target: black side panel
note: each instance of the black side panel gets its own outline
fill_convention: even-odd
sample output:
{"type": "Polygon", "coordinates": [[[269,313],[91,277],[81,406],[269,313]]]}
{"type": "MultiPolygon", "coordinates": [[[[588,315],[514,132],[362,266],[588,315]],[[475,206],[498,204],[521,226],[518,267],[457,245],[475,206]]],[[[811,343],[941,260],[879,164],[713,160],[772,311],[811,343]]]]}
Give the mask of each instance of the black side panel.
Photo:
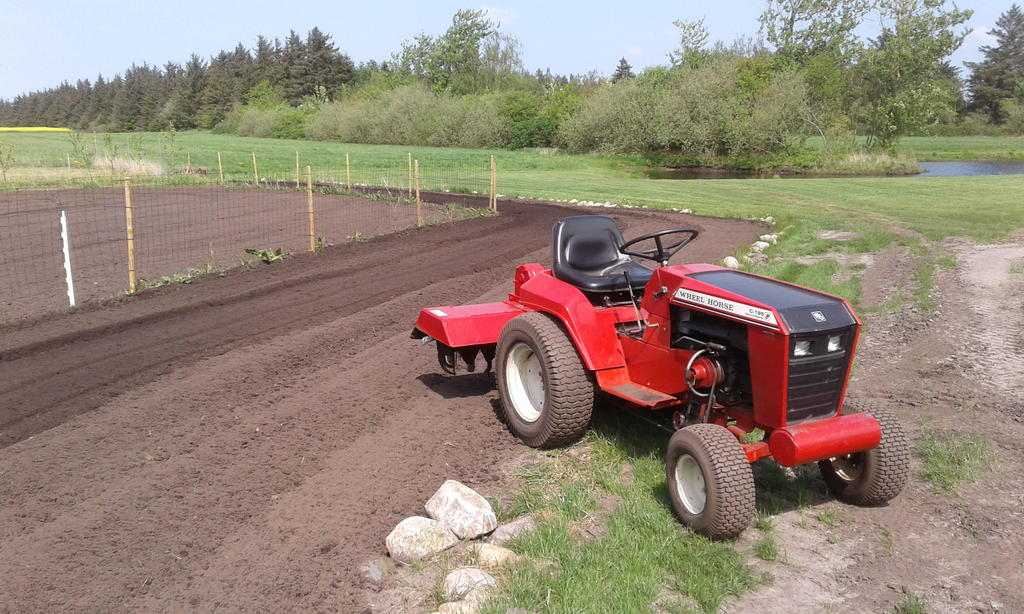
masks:
{"type": "Polygon", "coordinates": [[[805,289],[783,282],[732,270],[716,270],[691,274],[689,277],[775,308],[779,312],[790,331],[794,333],[825,331],[855,325],[855,319],[841,300],[810,290],[805,289]]]}

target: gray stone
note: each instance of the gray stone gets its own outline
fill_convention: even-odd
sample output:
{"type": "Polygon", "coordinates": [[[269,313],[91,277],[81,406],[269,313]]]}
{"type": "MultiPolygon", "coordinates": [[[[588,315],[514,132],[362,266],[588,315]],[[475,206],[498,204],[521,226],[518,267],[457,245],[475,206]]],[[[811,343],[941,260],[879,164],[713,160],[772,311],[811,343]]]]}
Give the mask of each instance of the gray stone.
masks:
{"type": "Polygon", "coordinates": [[[476,564],[485,569],[498,569],[517,562],[521,561],[521,557],[507,548],[496,545],[483,543],[473,545],[472,550],[475,556],[476,564]]]}
{"type": "Polygon", "coordinates": [[[405,519],[397,525],[386,538],[386,546],[391,557],[401,563],[410,563],[437,553],[449,548],[458,542],[456,535],[449,529],[441,523],[435,520],[418,516],[414,516],[405,519]]]}
{"type": "Polygon", "coordinates": [[[461,539],[471,539],[493,531],[498,525],[495,513],[486,499],[468,487],[454,480],[446,480],[425,505],[426,510],[431,517],[441,522],[461,539]]]}
{"type": "Polygon", "coordinates": [[[372,588],[379,589],[382,585],[384,580],[394,567],[393,560],[382,557],[364,564],[360,569],[360,575],[372,588]]]}
{"type": "Polygon", "coordinates": [[[492,544],[498,545],[502,545],[515,538],[534,531],[536,527],[536,523],[534,517],[530,515],[526,515],[504,524],[500,525],[491,535],[488,541],[492,544]]]}
{"type": "Polygon", "coordinates": [[[463,567],[450,572],[443,581],[442,590],[444,597],[452,601],[468,600],[471,594],[475,598],[471,601],[476,601],[483,597],[487,591],[492,590],[498,586],[495,578],[485,571],[474,567],[463,567]]]}
{"type": "Polygon", "coordinates": [[[724,266],[729,268],[736,269],[740,268],[740,263],[734,256],[728,256],[723,259],[724,266]]]}

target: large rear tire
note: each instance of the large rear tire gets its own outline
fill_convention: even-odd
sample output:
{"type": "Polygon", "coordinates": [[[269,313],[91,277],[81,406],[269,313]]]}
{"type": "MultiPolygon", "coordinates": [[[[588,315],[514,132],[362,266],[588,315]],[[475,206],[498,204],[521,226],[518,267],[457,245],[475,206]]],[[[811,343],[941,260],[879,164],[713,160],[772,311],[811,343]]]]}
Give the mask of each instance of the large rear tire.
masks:
{"type": "Polygon", "coordinates": [[[750,523],[755,513],[755,490],[752,469],[739,441],[726,428],[712,424],[693,424],[677,431],[669,441],[666,457],[666,474],[670,501],[679,520],[694,531],[713,539],[728,539],[738,536],[750,523]]]}
{"type": "Polygon", "coordinates": [[[910,446],[909,439],[898,419],[889,411],[873,404],[849,404],[846,413],[870,413],[879,423],[882,435],[880,444],[875,449],[824,460],[818,463],[823,479],[834,496],[847,503],[863,506],[878,506],[886,503],[899,494],[907,482],[910,466],[910,446]]]}
{"type": "Polygon", "coordinates": [[[572,341],[553,317],[540,312],[529,312],[508,322],[503,329],[496,347],[496,372],[499,394],[510,430],[530,447],[550,448],[574,442],[584,434],[591,420],[595,395],[594,384],[572,341]]]}

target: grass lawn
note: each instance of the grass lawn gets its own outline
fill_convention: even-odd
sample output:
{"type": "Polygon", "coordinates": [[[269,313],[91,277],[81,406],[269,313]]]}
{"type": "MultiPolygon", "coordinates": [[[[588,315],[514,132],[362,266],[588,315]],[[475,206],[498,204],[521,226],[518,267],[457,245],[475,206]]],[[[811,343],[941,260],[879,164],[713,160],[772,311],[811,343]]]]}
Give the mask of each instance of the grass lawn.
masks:
{"type": "MultiPolygon", "coordinates": [[[[919,136],[915,137],[905,137],[899,140],[896,147],[897,151],[908,155],[920,161],[944,161],[993,159],[1000,160],[1024,160],[1024,136],[1000,136],[996,137],[976,136],[944,137],[919,136]]],[[[815,149],[821,147],[821,138],[812,136],[807,142],[808,146],[815,149]]]]}

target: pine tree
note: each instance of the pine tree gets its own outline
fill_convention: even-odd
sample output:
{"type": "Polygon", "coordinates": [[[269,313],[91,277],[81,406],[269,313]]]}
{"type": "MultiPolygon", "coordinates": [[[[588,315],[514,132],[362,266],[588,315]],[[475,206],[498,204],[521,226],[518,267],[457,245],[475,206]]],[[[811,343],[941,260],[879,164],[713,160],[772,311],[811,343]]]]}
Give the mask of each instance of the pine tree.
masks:
{"type": "Polygon", "coordinates": [[[314,27],[308,34],[305,46],[305,53],[301,66],[302,72],[301,76],[305,86],[304,95],[311,95],[321,88],[331,96],[335,93],[340,86],[352,80],[354,75],[354,66],[351,60],[345,55],[341,54],[331,40],[331,36],[321,32],[318,28],[314,27]]]}
{"type": "Polygon", "coordinates": [[[1015,3],[999,17],[994,28],[988,33],[996,38],[996,46],[982,46],[981,50],[985,57],[981,62],[967,63],[972,72],[969,82],[972,107],[987,114],[994,123],[1002,123],[1005,119],[1004,103],[1016,99],[1024,102],[1024,13],[1015,3]]]}
{"type": "Polygon", "coordinates": [[[632,71],[632,67],[624,57],[620,59],[617,67],[611,78],[612,83],[622,81],[635,78],[635,75],[632,71]]]}
{"type": "Polygon", "coordinates": [[[202,102],[202,96],[206,86],[206,64],[197,54],[192,54],[185,66],[183,73],[171,97],[168,119],[171,126],[177,129],[189,129],[197,126],[199,112],[202,102]]]}
{"type": "Polygon", "coordinates": [[[300,103],[309,90],[304,80],[306,53],[305,43],[293,29],[286,38],[280,55],[281,73],[281,84],[287,101],[296,105],[300,103]]]}
{"type": "Polygon", "coordinates": [[[266,81],[274,85],[280,85],[280,43],[276,39],[272,42],[261,34],[257,39],[253,62],[253,78],[254,84],[266,81]]]}

